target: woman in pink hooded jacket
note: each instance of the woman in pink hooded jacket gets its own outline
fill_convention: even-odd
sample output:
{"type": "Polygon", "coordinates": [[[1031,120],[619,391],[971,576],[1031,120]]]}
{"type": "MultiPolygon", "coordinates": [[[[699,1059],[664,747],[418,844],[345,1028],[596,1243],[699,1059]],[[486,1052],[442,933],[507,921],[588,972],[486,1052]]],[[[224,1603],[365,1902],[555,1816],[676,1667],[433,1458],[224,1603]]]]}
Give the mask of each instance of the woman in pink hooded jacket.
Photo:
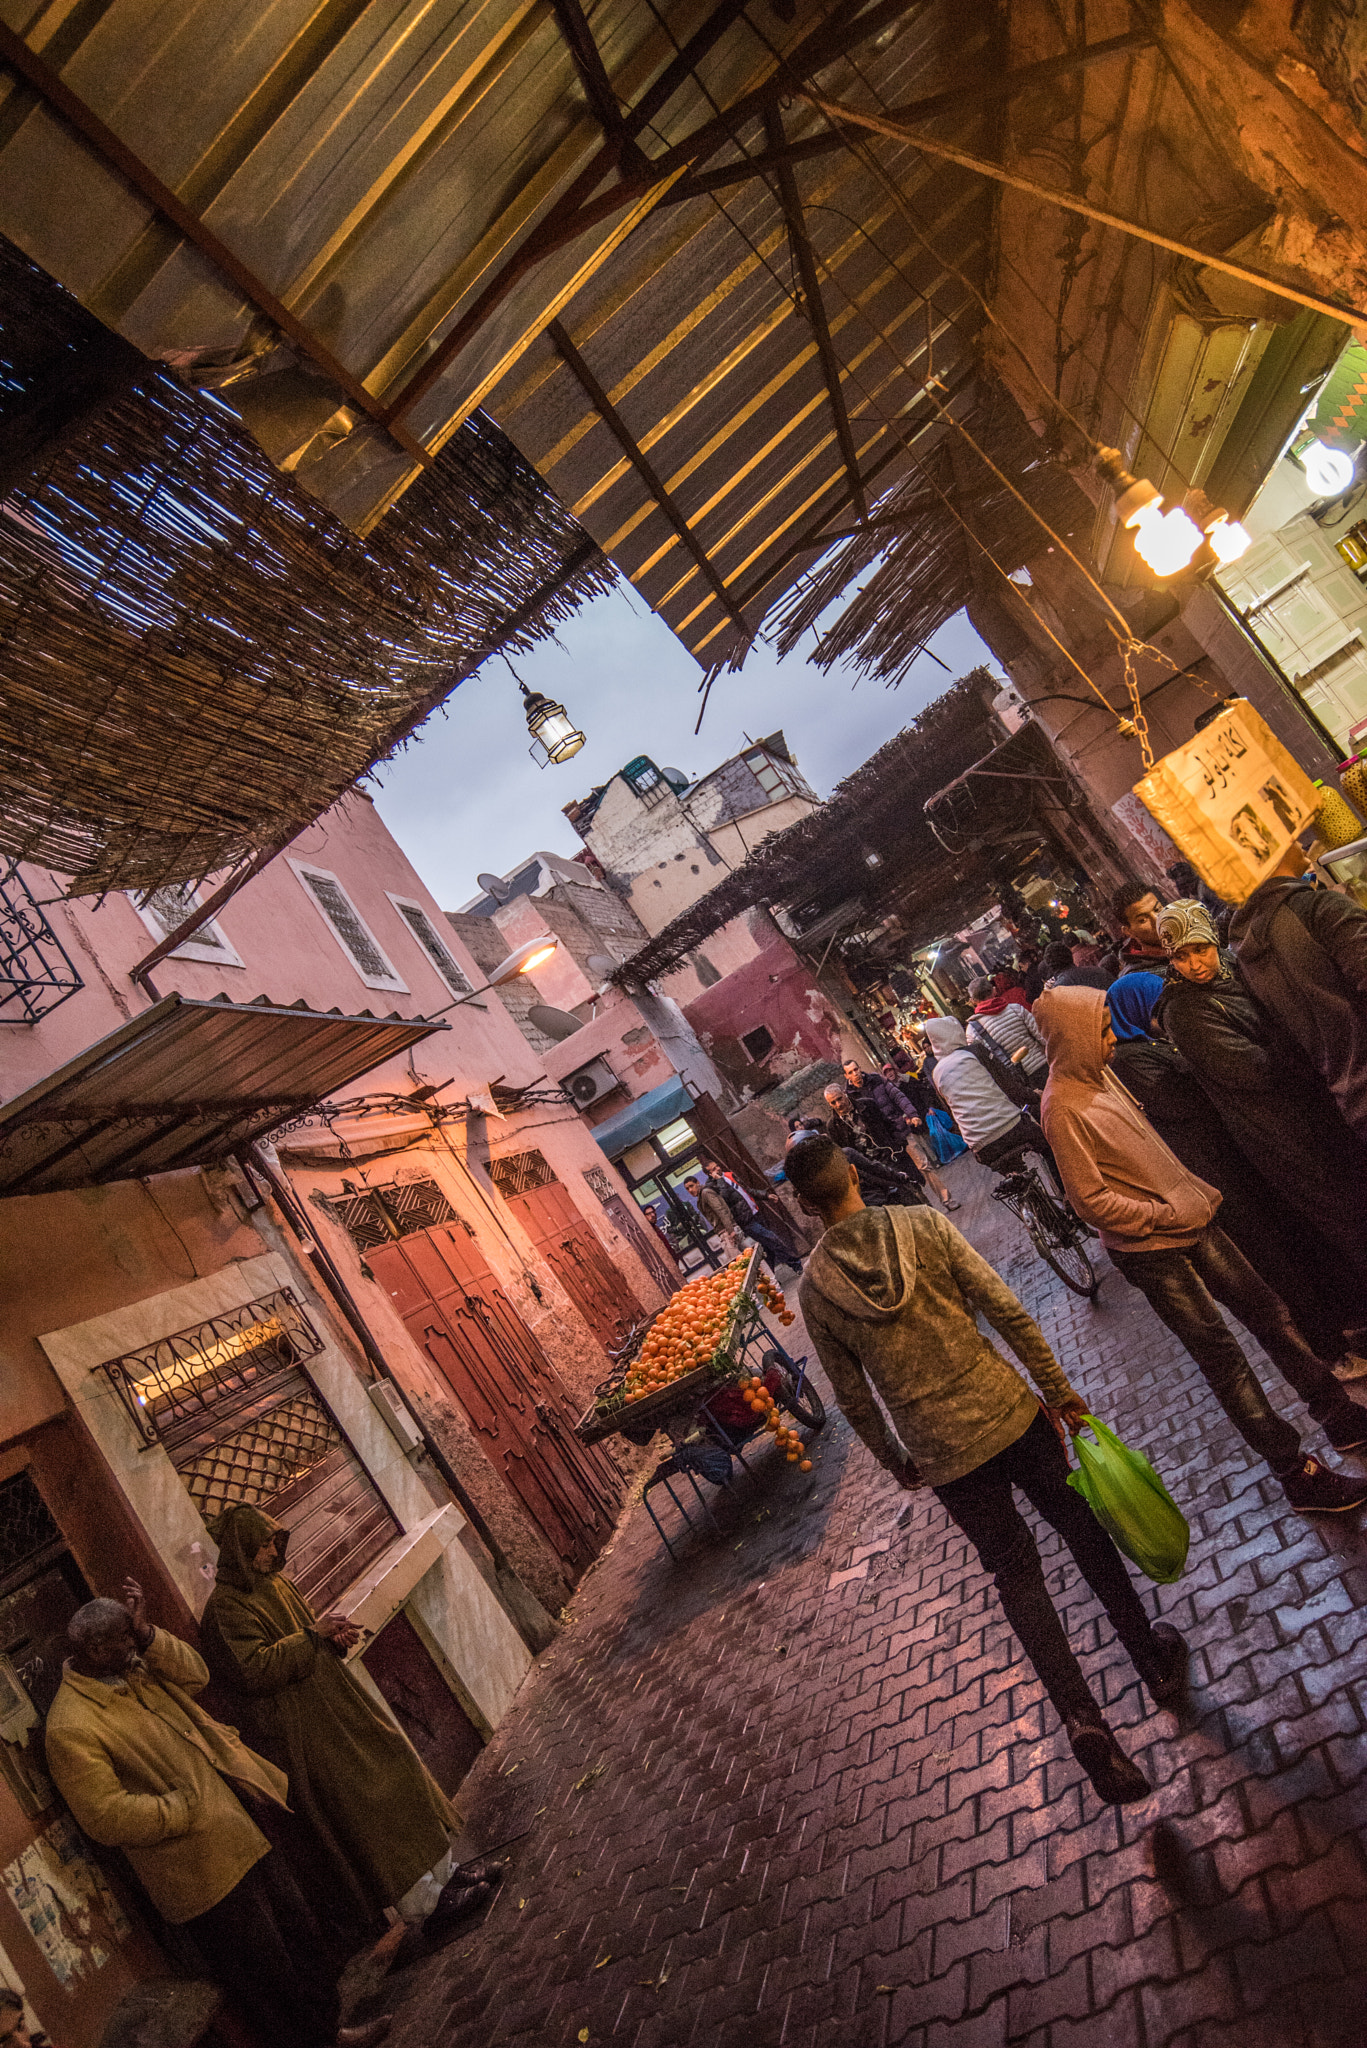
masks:
{"type": "Polygon", "coordinates": [[[1145,1295],[1160,1318],[1185,1346],[1243,1439],[1268,1462],[1294,1508],[1303,1513],[1348,1512],[1367,1502],[1367,1481],[1347,1478],[1304,1453],[1297,1430],[1274,1411],[1246,1356],[1220,1312],[1222,1303],[1252,1332],[1340,1451],[1367,1447],[1367,1412],[1355,1404],[1298,1332],[1284,1303],[1263,1281],[1215,1221],[1222,1195],[1182,1165],[1109,1069],[1116,1042],[1104,994],[1076,985],[1045,991],[1034,1005],[1051,1066],[1040,1115],[1075,1212],[1097,1229],[1116,1269],[1145,1295]]]}

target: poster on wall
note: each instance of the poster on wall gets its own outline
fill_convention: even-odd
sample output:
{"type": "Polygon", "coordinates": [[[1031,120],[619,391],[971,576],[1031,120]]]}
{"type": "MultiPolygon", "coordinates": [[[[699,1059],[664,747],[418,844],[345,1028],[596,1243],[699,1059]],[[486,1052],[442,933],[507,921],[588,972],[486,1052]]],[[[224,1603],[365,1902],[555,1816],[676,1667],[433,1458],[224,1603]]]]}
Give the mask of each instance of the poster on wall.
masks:
{"type": "Polygon", "coordinates": [[[63,1815],[2,1871],[5,1891],[54,1974],[65,1989],[106,1962],[113,1942],[123,1942],[132,1927],[75,1824],[63,1815]]]}
{"type": "Polygon", "coordinates": [[[1235,699],[1209,726],[1159,761],[1133,790],[1199,875],[1224,900],[1239,904],[1274,871],[1282,856],[1313,819],[1320,797],[1312,782],[1247,699],[1235,699]]]}

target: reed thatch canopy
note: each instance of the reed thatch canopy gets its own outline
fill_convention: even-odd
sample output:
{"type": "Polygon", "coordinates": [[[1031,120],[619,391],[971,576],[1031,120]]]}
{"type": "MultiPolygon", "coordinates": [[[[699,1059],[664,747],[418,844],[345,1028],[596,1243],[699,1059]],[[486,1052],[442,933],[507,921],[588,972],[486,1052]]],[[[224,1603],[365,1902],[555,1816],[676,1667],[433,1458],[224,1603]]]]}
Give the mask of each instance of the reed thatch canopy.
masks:
{"type": "Polygon", "coordinates": [[[610,565],[491,420],[471,416],[370,541],[363,541],[273,467],[236,417],[130,351],[12,246],[0,241],[0,454],[44,418],[45,397],[125,350],[88,407],[38,447],[38,460],[0,505],[0,853],[35,860],[70,878],[73,894],[201,879],[294,834],[395,747],[498,644],[528,644],[614,579],[610,565]]]}
{"type": "Polygon", "coordinates": [[[771,623],[779,652],[785,656],[845,591],[865,578],[820,639],[811,659],[824,670],[845,662],[892,686],[902,681],[932,635],[981,590],[999,594],[1005,579],[1048,545],[1047,527],[1082,549],[1095,512],[1067,471],[1052,459],[1003,386],[982,370],[953,413],[971,438],[953,431],[922,452],[911,472],[876,508],[876,526],[839,546],[793,590],[771,623]]]}
{"type": "MultiPolygon", "coordinates": [[[[894,913],[906,924],[913,945],[963,921],[967,904],[985,907],[998,880],[998,865],[1008,874],[1019,861],[1021,834],[1038,836],[1028,799],[1014,778],[994,778],[981,793],[979,819],[984,829],[970,839],[960,828],[950,841],[964,850],[951,853],[930,826],[924,804],[987,755],[1000,738],[989,708],[999,685],[985,668],[965,675],[839,785],[826,803],[790,827],[765,839],[748,859],[620,966],[613,980],[634,987],[669,973],[724,924],[757,904],[782,909],[785,926],[802,934],[857,928],[894,913]]],[[[1058,772],[1045,743],[1028,727],[1011,745],[1020,751],[1015,765],[1026,778],[1041,768],[1058,772]]]]}

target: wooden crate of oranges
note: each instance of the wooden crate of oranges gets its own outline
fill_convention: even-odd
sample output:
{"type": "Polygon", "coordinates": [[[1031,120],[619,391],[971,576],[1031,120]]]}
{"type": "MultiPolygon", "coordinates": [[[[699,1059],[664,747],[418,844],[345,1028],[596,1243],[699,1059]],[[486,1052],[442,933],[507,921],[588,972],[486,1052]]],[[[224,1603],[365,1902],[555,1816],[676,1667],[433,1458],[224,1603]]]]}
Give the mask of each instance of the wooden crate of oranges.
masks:
{"type": "Polygon", "coordinates": [[[780,1289],[760,1267],[760,1249],[756,1245],[719,1272],[698,1277],[681,1288],[640,1334],[638,1341],[598,1389],[593,1403],[577,1425],[576,1434],[586,1443],[596,1442],[628,1425],[633,1428],[691,1410],[722,1386],[752,1379],[744,1357],[750,1341],[764,1334],[759,1312],[762,1304],[785,1326],[795,1321],[780,1289]]]}

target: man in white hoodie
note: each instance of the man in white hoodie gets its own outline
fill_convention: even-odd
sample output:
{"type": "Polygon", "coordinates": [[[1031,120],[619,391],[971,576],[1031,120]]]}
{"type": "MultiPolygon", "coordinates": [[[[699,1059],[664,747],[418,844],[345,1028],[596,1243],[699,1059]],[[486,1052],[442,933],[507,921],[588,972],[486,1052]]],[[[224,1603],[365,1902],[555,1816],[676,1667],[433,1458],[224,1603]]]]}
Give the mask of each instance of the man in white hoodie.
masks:
{"type": "Polygon", "coordinates": [[[993,1575],[1001,1605],[1062,1720],[1075,1754],[1108,1804],[1142,1800],[1151,1789],[1145,1776],[1119,1746],[1078,1664],[1048,1592],[1035,1539],[1013,1500],[1015,1486],[1062,1536],[1157,1704],[1179,1699],[1185,1684],[1188,1651],[1169,1624],[1151,1625],[1117,1550],[1068,1480],[1068,1464],[1051,1415],[1077,1430],[1086,1410],[1032,1319],[993,1269],[946,1218],[927,1207],[867,1210],[859,1194],[856,1171],[827,1136],[802,1133],[787,1148],[784,1171],[804,1207],[821,1218],[825,1232],[808,1260],[798,1292],[804,1321],[842,1410],[873,1455],[907,1488],[928,1484],[993,1575]],[[978,1331],[978,1312],[998,1331],[1031,1375],[1040,1395],[978,1331]]]}
{"type": "Polygon", "coordinates": [[[971,1049],[963,1026],[951,1017],[932,1017],[922,1027],[936,1061],[930,1077],[951,1112],[963,1139],[985,1166],[1009,1173],[1023,1152],[1030,1151],[1043,1158],[1061,1194],[1064,1187],[1040,1123],[1006,1095],[982,1059],[971,1049]]]}

